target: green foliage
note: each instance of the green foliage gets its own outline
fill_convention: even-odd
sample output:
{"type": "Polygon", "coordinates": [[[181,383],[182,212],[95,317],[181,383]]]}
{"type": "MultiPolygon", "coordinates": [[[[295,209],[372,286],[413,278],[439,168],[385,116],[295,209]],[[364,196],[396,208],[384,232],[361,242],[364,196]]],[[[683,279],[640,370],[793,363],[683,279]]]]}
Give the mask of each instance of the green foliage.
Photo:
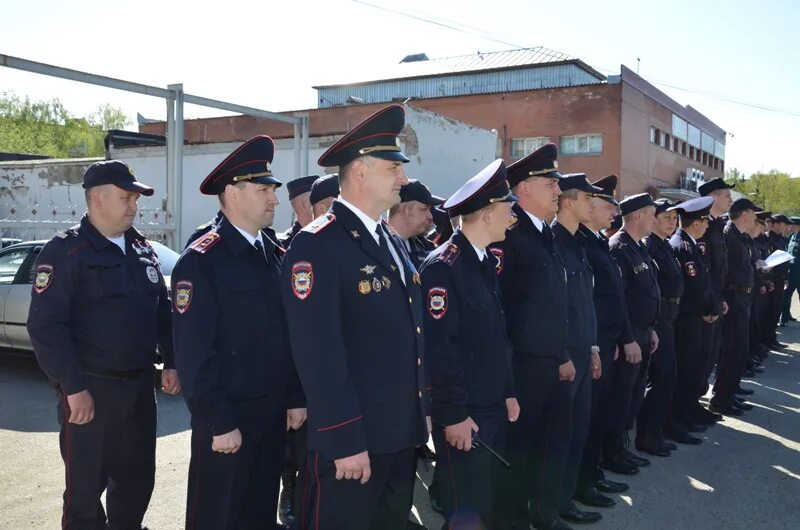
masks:
{"type": "Polygon", "coordinates": [[[726,172],[726,182],[737,184],[735,190],[750,198],[756,204],[774,213],[783,213],[789,215],[800,215],[800,179],[793,178],[787,173],[774,170],[756,173],[746,177],[738,170],[734,168],[726,172]]]}
{"type": "Polygon", "coordinates": [[[104,139],[107,129],[123,128],[131,123],[121,109],[115,108],[107,104],[100,106],[96,112],[87,117],[77,117],[72,115],[57,98],[47,101],[31,101],[27,96],[23,99],[13,94],[3,92],[0,96],[0,151],[39,154],[60,158],[99,157],[105,154],[104,139]]]}

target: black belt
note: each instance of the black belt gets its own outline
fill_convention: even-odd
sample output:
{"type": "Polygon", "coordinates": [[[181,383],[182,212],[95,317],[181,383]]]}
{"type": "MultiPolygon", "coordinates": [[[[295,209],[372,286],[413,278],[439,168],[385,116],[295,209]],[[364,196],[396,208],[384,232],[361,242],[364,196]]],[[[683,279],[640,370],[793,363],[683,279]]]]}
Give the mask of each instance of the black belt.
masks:
{"type": "Polygon", "coordinates": [[[679,305],[680,301],[680,297],[671,297],[673,298],[667,297],[662,297],[660,301],[668,303],[670,304],[679,305]]]}
{"type": "Polygon", "coordinates": [[[127,381],[140,378],[150,370],[143,370],[145,369],[135,370],[119,371],[115,370],[95,368],[84,368],[84,373],[89,376],[94,377],[118,381],[127,381]]]}
{"type": "Polygon", "coordinates": [[[726,286],[728,290],[739,291],[746,294],[750,294],[752,291],[752,287],[747,286],[743,286],[735,283],[730,283],[726,286]]]}

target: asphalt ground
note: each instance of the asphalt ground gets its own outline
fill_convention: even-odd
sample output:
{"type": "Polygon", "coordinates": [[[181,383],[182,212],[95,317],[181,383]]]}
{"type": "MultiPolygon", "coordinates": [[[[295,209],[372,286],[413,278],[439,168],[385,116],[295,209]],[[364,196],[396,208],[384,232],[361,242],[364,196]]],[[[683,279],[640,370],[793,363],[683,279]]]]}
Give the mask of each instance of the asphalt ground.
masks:
{"type": "MultiPolygon", "coordinates": [[[[629,483],[632,489],[616,497],[616,507],[602,510],[604,520],[590,527],[596,529],[800,529],[800,349],[800,322],[779,329],[779,340],[790,345],[785,351],[771,353],[764,373],[742,383],[756,392],[749,400],[756,408],[737,419],[728,418],[699,436],[704,440],[700,446],[682,446],[668,458],[651,457],[652,464],[633,477],[608,476],[629,483]]],[[[65,472],[59,453],[55,395],[32,358],[0,357],[0,529],[59,529],[65,472]]],[[[154,530],[183,529],[190,437],[188,414],[182,398],[158,394],[159,414],[156,485],[144,523],[154,530]]],[[[441,518],[429,508],[426,490],[431,478],[431,469],[419,465],[413,516],[432,530],[440,528],[441,518]]],[[[796,306],[793,313],[800,316],[800,306],[796,306]]]]}

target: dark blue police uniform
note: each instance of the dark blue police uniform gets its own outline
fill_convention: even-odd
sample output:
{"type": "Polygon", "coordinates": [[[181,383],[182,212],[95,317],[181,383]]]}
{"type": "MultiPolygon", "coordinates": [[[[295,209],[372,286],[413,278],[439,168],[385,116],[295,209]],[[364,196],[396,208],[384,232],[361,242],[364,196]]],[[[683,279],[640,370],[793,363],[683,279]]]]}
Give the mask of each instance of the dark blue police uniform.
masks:
{"type": "MultiPolygon", "coordinates": [[[[289,321],[292,351],[308,402],[308,445],[307,464],[309,481],[300,510],[300,526],[324,529],[405,528],[411,509],[414,479],[414,448],[427,441],[426,417],[429,407],[425,374],[422,299],[419,276],[400,242],[385,222],[378,225],[381,245],[353,210],[337,199],[329,212],[308,225],[295,237],[285,259],[281,284],[289,321]],[[365,452],[369,453],[372,476],[364,486],[357,480],[336,480],[335,460],[365,452]],[[394,259],[388,245],[392,245],[402,264],[394,259]]],[[[407,160],[396,146],[396,137],[404,125],[403,107],[392,105],[371,116],[332,146],[318,162],[323,166],[343,165],[363,155],[407,160]]]]}
{"type": "MultiPolygon", "coordinates": [[[[173,323],[177,365],[185,399],[191,414],[192,454],[189,469],[186,518],[186,528],[271,528],[275,523],[279,476],[283,460],[287,409],[303,407],[303,397],[292,362],[285,315],[279,289],[280,266],[272,241],[262,236],[259,247],[250,243],[223,214],[217,225],[185,250],[175,267],[171,278],[174,308],[173,323]],[[235,454],[226,454],[212,450],[212,437],[229,433],[237,429],[241,432],[242,446],[235,454]]],[[[221,194],[227,184],[244,181],[262,184],[281,184],[267,169],[274,151],[272,139],[261,135],[245,143],[225,159],[202,183],[201,193],[221,194]]]]}
{"type": "MultiPolygon", "coordinates": [[[[518,221],[508,230],[505,241],[492,245],[492,251],[501,260],[498,270],[506,317],[508,334],[514,348],[513,367],[517,396],[521,411],[519,420],[508,427],[507,456],[513,467],[503,471],[498,481],[496,512],[501,524],[527,524],[532,518],[536,523],[549,524],[558,520],[558,508],[571,425],[570,384],[559,380],[559,366],[570,360],[567,348],[568,318],[567,273],[550,227],[543,223],[541,232],[526,211],[516,204],[513,209],[518,221]]],[[[554,144],[548,144],[508,167],[507,177],[512,188],[527,178],[560,178],[556,162],[557,150],[554,144]]]]}
{"type": "MultiPolygon", "coordinates": [[[[132,227],[124,233],[125,251],[101,234],[86,215],[78,225],[59,233],[45,245],[37,259],[36,272],[27,327],[39,365],[59,389],[58,414],[61,452],[66,471],[62,526],[71,529],[139,528],[151,497],[155,476],[156,409],[153,380],[157,344],[163,357],[166,368],[174,368],[169,297],[157,256],[145,237],[132,227]],[[81,425],[67,423],[71,413],[65,396],[88,390],[93,399],[95,414],[91,422],[81,425]],[[99,499],[104,489],[106,493],[106,512],[99,499]]],[[[134,187],[135,181],[127,166],[117,160],[92,164],[84,176],[84,187],[113,183],[130,191],[152,194],[152,189],[134,187]]]]}
{"type": "MultiPolygon", "coordinates": [[[[492,448],[502,446],[507,423],[506,399],[514,396],[511,362],[512,348],[507,336],[496,271],[499,261],[486,249],[481,259],[464,233],[457,231],[448,241],[433,252],[423,263],[421,272],[425,304],[425,344],[431,383],[433,438],[437,453],[438,497],[446,515],[443,528],[460,527],[472,518],[481,518],[486,529],[492,526],[493,486],[498,464],[486,448],[481,445],[467,452],[451,447],[445,437],[444,427],[464,422],[469,416],[478,426],[480,439],[492,448]]],[[[501,159],[497,160],[455,192],[444,205],[453,216],[472,213],[498,200],[515,200],[503,182],[507,173],[501,159]]]]}

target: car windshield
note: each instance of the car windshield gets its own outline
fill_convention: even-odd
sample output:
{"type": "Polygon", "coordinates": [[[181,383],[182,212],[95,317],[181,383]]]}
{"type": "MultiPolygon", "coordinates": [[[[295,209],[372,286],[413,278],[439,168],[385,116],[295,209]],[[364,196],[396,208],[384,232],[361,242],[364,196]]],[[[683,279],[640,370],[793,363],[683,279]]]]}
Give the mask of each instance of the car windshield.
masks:
{"type": "Polygon", "coordinates": [[[149,240],[157,255],[161,266],[161,271],[164,276],[171,276],[171,273],[180,255],[163,244],[152,240],[149,240]]]}

